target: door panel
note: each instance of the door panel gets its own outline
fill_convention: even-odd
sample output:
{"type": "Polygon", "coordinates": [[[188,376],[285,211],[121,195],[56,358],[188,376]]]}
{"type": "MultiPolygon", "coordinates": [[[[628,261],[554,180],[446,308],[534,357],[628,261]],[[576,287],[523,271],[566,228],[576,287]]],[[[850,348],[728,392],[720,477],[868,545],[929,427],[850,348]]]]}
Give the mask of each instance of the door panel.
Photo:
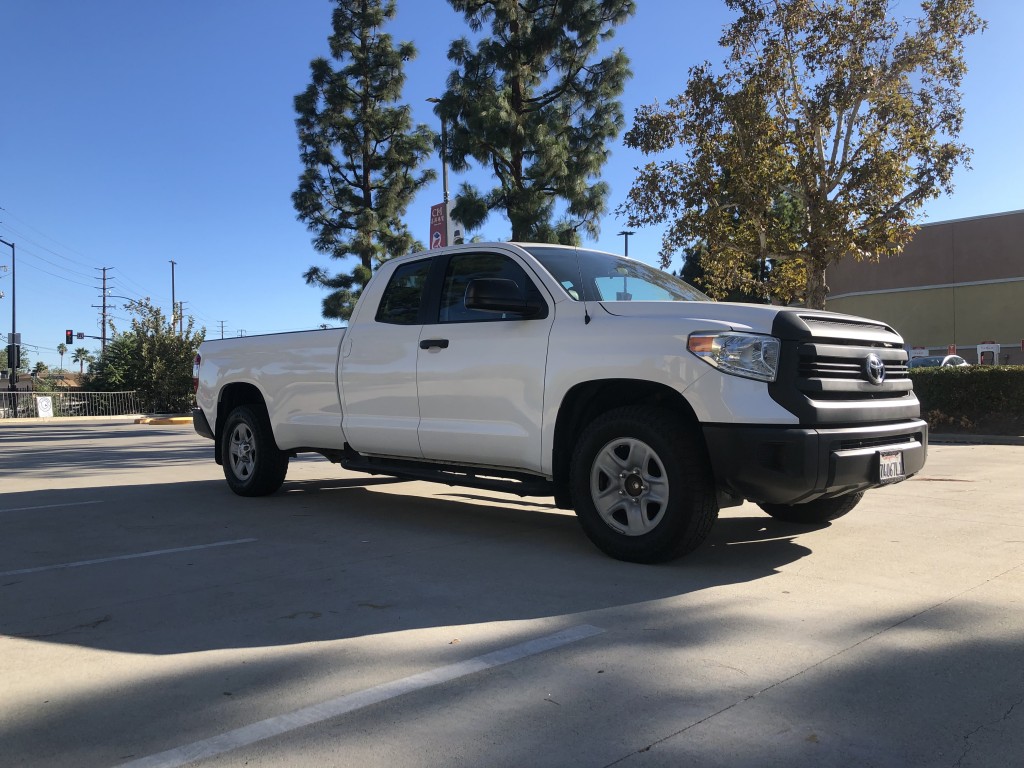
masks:
{"type": "Polygon", "coordinates": [[[417,458],[421,457],[417,431],[419,418],[416,370],[421,328],[421,308],[431,259],[405,263],[396,269],[382,295],[375,318],[363,320],[347,334],[343,347],[342,370],[343,428],[348,444],[361,453],[417,458]]]}
{"type": "Polygon", "coordinates": [[[527,319],[467,309],[464,302],[466,284],[476,277],[495,277],[515,280],[525,290],[544,295],[519,264],[507,256],[495,254],[458,254],[451,256],[445,276],[437,324],[424,325],[420,340],[433,342],[419,350],[417,380],[420,410],[419,438],[424,457],[438,460],[536,470],[541,467],[541,439],[545,367],[552,316],[550,309],[541,319],[527,319]]]}

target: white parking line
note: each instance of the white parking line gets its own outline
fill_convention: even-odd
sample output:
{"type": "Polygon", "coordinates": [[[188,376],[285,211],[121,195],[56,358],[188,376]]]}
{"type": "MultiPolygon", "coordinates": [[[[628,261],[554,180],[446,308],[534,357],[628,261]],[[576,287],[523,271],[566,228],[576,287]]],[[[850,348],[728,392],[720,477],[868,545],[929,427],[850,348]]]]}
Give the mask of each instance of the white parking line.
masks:
{"type": "Polygon", "coordinates": [[[17,508],[0,509],[0,514],[7,512],[27,511],[77,506],[90,505],[104,502],[101,500],[92,500],[90,501],[77,502],[58,504],[42,505],[17,508]]]}
{"type": "Polygon", "coordinates": [[[0,577],[26,574],[54,570],[65,569],[104,563],[192,551],[238,544],[254,542],[256,538],[247,538],[236,540],[224,541],[178,548],[153,551],[59,564],[0,572],[0,577]]]}
{"type": "Polygon", "coordinates": [[[606,630],[590,625],[579,625],[562,631],[457,663],[333,699],[224,733],[214,737],[123,764],[118,768],[177,768],[188,763],[214,756],[310,725],[364,708],[368,706],[412,692],[421,690],[557,648],[603,633],[606,630]]]}

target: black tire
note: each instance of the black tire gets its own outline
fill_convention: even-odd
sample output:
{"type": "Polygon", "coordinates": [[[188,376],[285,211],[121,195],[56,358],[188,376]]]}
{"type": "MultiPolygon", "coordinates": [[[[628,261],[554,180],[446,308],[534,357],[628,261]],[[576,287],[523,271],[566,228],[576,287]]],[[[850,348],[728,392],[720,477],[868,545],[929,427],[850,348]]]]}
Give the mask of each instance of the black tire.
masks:
{"type": "Polygon", "coordinates": [[[790,505],[781,504],[759,503],[759,507],[773,518],[782,521],[801,524],[822,524],[841,517],[851,511],[860,501],[863,496],[863,491],[838,497],[817,499],[806,503],[790,505]]]}
{"type": "Polygon", "coordinates": [[[230,488],[238,495],[251,497],[269,495],[277,491],[283,483],[287,472],[289,456],[277,448],[267,416],[261,411],[245,405],[234,408],[226,420],[221,438],[221,452],[224,475],[230,488]]]}
{"type": "Polygon", "coordinates": [[[706,450],[698,431],[669,410],[645,406],[628,406],[599,415],[582,433],[574,453],[571,470],[571,484],[576,512],[585,533],[598,548],[613,558],[630,562],[651,563],[667,561],[697,548],[708,535],[719,511],[706,450]]]}

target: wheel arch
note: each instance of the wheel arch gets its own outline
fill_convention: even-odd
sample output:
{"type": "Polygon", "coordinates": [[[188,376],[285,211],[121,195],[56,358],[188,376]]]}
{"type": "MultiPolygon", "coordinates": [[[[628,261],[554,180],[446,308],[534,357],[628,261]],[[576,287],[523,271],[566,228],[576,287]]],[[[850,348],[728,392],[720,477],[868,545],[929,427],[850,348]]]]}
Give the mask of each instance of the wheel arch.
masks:
{"type": "Polygon", "coordinates": [[[222,465],[221,445],[224,426],[228,417],[237,406],[245,405],[259,409],[267,416],[268,411],[265,399],[261,391],[254,384],[241,382],[227,385],[221,390],[218,401],[216,423],[214,429],[215,462],[222,465]]]}
{"type": "MultiPolygon", "coordinates": [[[[584,382],[576,385],[567,392],[560,405],[555,425],[552,461],[552,472],[556,490],[556,503],[563,508],[571,508],[572,504],[569,488],[569,480],[573,449],[577,439],[587,425],[600,415],[618,407],[630,405],[652,405],[668,409],[679,415],[688,423],[698,426],[699,422],[692,407],[680,392],[664,384],[647,380],[618,378],[584,382]]],[[[702,443],[703,434],[699,432],[702,443]]]]}

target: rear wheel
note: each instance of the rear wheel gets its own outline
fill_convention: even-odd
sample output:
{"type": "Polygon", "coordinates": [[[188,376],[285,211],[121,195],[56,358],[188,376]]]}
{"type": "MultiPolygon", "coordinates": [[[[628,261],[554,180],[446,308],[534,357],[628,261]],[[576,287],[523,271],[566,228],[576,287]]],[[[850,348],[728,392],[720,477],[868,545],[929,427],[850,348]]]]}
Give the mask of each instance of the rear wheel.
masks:
{"type": "Polygon", "coordinates": [[[848,513],[859,503],[863,496],[863,491],[838,497],[817,499],[806,503],[792,505],[761,503],[757,504],[761,509],[774,518],[782,521],[803,524],[821,524],[838,518],[848,513]]]}
{"type": "Polygon", "coordinates": [[[717,515],[717,504],[705,449],[692,427],[670,411],[646,406],[631,406],[614,410],[600,416],[584,430],[573,458],[571,480],[575,509],[585,533],[597,547],[614,558],[631,562],[650,563],[665,561],[695,549],[707,536],[717,515]]]}
{"type": "Polygon", "coordinates": [[[289,462],[288,455],[277,448],[267,416],[249,406],[238,406],[229,415],[222,434],[223,471],[228,484],[235,493],[242,496],[263,496],[276,492],[284,482],[289,462]]]}

